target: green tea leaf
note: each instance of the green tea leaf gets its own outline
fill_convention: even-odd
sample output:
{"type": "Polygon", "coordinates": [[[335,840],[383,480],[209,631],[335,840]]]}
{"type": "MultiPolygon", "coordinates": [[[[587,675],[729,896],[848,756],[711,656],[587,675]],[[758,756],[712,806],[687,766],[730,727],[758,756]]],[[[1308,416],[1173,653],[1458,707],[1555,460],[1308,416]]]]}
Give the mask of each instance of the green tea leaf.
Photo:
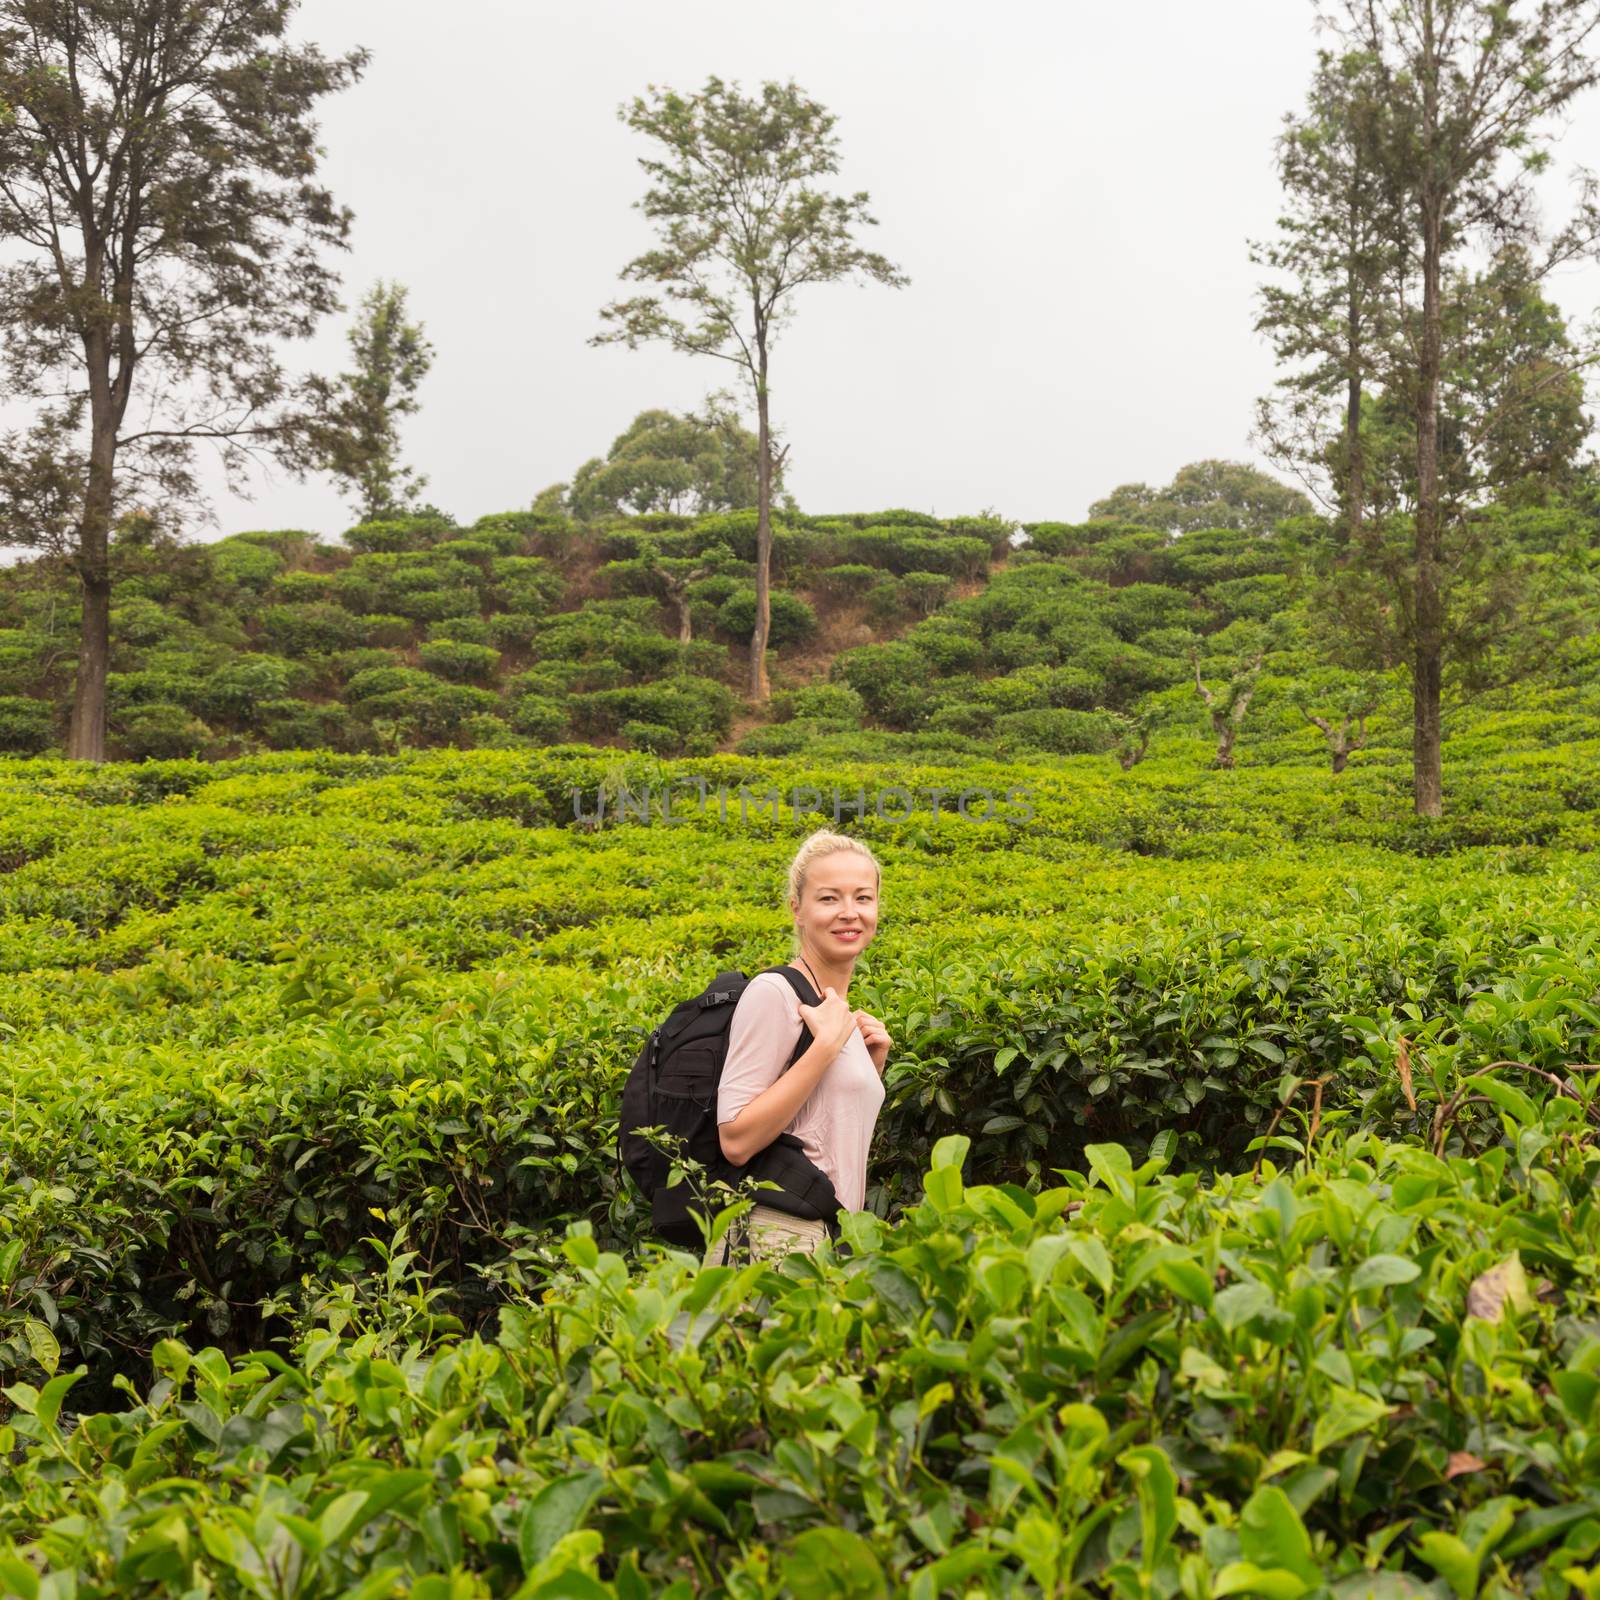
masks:
{"type": "Polygon", "coordinates": [[[886,1600],[889,1591],[883,1569],[871,1547],[857,1534],[841,1528],[811,1528],[796,1538],[782,1557],[782,1572],[786,1586],[796,1600],[886,1600]]]}

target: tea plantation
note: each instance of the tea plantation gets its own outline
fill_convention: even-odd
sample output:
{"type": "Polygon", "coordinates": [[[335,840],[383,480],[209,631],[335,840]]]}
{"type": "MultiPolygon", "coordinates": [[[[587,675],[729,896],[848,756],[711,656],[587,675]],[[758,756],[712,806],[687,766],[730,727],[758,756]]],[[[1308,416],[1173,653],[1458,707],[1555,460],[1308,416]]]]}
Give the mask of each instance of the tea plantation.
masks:
{"type": "Polygon", "coordinates": [[[1103,755],[934,764],[721,755],[675,761],[586,747],[366,754],[319,751],[93,768],[41,759],[0,764],[0,1383],[0,1588],[22,1596],[1110,1595],[1114,1597],[1600,1595],[1600,1153],[1595,1150],[1600,758],[1581,672],[1527,704],[1480,705],[1447,746],[1448,816],[1411,818],[1404,752],[1382,739],[1335,781],[1312,751],[1216,773],[1198,734],[1172,740],[1127,774],[1103,755]],[[649,1026],[720,966],[753,970],[788,953],[780,876],[799,834],[834,817],[834,805],[885,861],[883,924],[851,991],[895,1036],[867,1203],[836,1249],[774,1267],[709,1269],[648,1244],[612,1140],[619,1083],[649,1026]]]}

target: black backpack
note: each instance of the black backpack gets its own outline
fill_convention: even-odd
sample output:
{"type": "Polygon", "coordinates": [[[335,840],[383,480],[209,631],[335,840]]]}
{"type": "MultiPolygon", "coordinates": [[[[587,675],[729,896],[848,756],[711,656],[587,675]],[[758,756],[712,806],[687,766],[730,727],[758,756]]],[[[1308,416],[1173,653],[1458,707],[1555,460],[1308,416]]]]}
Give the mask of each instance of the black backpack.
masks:
{"type": "MultiPolygon", "coordinates": [[[[832,1181],[808,1159],[798,1138],[785,1132],[743,1166],[734,1167],[722,1154],[716,1117],[718,1088],[725,1061],[734,1009],[751,979],[737,971],[721,972],[704,992],[680,1003],[650,1035],[631,1068],[622,1092],[618,1133],[619,1157],[651,1205],[654,1232],[671,1244],[696,1248],[703,1238],[692,1213],[709,1216],[714,1210],[687,1175],[670,1188],[667,1181],[675,1152],[688,1156],[705,1168],[709,1179],[733,1185],[748,1177],[777,1183],[778,1189],[756,1190],[756,1201],[800,1218],[832,1224],[839,1208],[832,1181]],[[664,1150],[642,1136],[645,1128],[665,1129],[664,1150]]],[[[803,1004],[816,1005],[820,998],[798,970],[783,965],[765,970],[783,975],[803,1004]]],[[[813,1041],[804,1026],[788,1065],[792,1067],[813,1041]]]]}

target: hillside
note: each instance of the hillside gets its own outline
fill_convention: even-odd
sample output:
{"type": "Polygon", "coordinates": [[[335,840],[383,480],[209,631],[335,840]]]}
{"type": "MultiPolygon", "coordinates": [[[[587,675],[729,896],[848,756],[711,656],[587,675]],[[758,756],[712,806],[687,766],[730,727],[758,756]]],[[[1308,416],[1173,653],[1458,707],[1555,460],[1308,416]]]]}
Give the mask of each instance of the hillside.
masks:
{"type": "MultiPolygon", "coordinates": [[[[115,753],[131,758],[230,757],[262,749],[538,748],[572,741],[668,754],[809,752],[847,758],[1104,753],[1130,734],[1129,714],[1148,714],[1156,753],[1204,735],[1189,653],[1215,685],[1264,652],[1263,670],[1237,752],[1240,762],[1326,760],[1321,739],[1294,704],[1337,706],[1352,677],[1329,663],[1339,645],[1301,598],[1293,575],[1306,518],[1268,534],[1218,529],[1175,536],[1116,522],[1030,524],[1019,546],[1005,521],[886,514],[790,518],[776,528],[771,707],[758,711],[741,698],[753,611],[754,514],[635,518],[596,528],[523,512],[489,516],[467,529],[423,519],[356,526],[337,545],[297,532],[244,533],[211,545],[178,545],[130,530],[119,546],[110,701],[115,753]]],[[[1509,715],[1545,741],[1578,732],[1593,714],[1595,596],[1600,520],[1575,510],[1496,512],[1495,538],[1538,554],[1565,597],[1538,640],[1520,640],[1463,698],[1449,732],[1465,738],[1484,712],[1509,715]]],[[[47,562],[0,572],[0,749],[23,755],[55,748],[76,654],[72,585],[47,562]]],[[[1362,761],[1393,759],[1407,739],[1408,697],[1400,673],[1368,675],[1375,704],[1362,761]]]]}
{"type": "MultiPolygon", "coordinates": [[[[1080,1596],[1106,1600],[1569,1600],[1600,1571],[1600,1102],[1600,692],[1593,528],[1571,511],[1501,518],[1558,598],[1455,685],[1443,818],[1412,815],[1405,687],[1380,673],[1366,741],[1340,775],[1298,704],[1334,709],[1358,682],[1293,578],[1295,535],[1040,524],[1013,550],[1007,527],[829,518],[784,527],[774,720],[739,700],[743,519],[591,530],[519,519],[354,532],[344,548],[277,533],[194,547],[125,542],[114,692],[126,763],[0,760],[0,1365],[0,1592],[29,1600],[194,1594],[459,1600],[1080,1596]],[[880,927],[849,988],[893,1037],[863,1208],[815,1258],[710,1269],[650,1241],[646,1206],[616,1161],[617,1097],[648,1030],[718,972],[782,959],[785,867],[804,832],[843,820],[883,861],[880,927]],[[1232,770],[1221,770],[1188,652],[1216,691],[1262,652],[1232,770]],[[692,639],[667,596],[629,590],[683,579],[692,639]]],[[[6,726],[47,743],[72,619],[38,565],[4,575],[6,726]]]]}

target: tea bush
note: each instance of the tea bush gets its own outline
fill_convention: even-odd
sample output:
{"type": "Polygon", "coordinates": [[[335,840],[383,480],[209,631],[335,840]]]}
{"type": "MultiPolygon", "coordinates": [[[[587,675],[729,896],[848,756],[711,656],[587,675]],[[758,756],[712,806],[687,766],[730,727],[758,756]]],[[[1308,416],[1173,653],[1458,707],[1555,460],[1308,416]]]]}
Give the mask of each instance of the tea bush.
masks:
{"type": "MultiPolygon", "coordinates": [[[[652,1021],[720,965],[754,970],[783,952],[782,870],[797,835],[838,812],[886,861],[884,924],[857,981],[895,1038],[869,1204],[884,1216],[910,1200],[939,1137],[969,1135],[972,1178],[1035,1189],[1101,1139],[1196,1170],[1242,1171],[1257,1137],[1286,1138],[1311,1109],[1418,1136],[1465,1071],[1504,1058],[1547,1072],[1596,1055],[1594,822],[1538,783],[1575,786],[1575,756],[1527,773],[1505,806],[1581,850],[1531,852],[1483,811],[1418,832],[1396,802],[1403,773],[1332,790],[1320,772],[1194,776],[1149,762],[1127,777],[1094,765],[838,768],[722,757],[669,763],[576,749],[388,758],[316,754],[89,770],[45,761],[0,768],[0,1015],[12,1091],[0,1189],[0,1233],[20,1243],[0,1337],[39,1322],[106,1373],[162,1333],[198,1329],[236,1349],[256,1336],[263,1303],[299,1303],[299,1278],[351,1271],[373,1206],[402,1222],[461,1312],[530,1237],[583,1218],[609,1248],[637,1235],[636,1201],[618,1181],[612,1139],[619,1082],[652,1021]],[[904,801],[874,802],[892,782],[913,792],[904,801]],[[1410,1062],[1414,1110],[1395,1063],[1410,1062]]],[[[1484,1106],[1460,1108],[1462,1138],[1483,1138],[1484,1106]]]]}
{"type": "Polygon", "coordinates": [[[380,1270],[377,1295],[331,1287],[289,1358],[159,1344],[149,1391],[129,1408],[63,1419],[76,1375],[10,1388],[16,1411],[0,1438],[0,1577],[18,1593],[266,1592],[263,1573],[291,1573],[298,1594],[782,1596],[1090,1593],[1131,1600],[1157,1595],[1565,1594],[1585,1587],[1599,1552],[1600,1347],[1595,1154],[1573,1104],[1505,1110],[1508,1131],[1540,1141],[1554,1157],[1451,1157],[1334,1134],[1306,1169],[1201,1185],[1107,1143],[1088,1149],[1085,1172],[1036,1192],[964,1182],[961,1139],[935,1150],[921,1200],[892,1227],[865,1213],[848,1219],[841,1244],[776,1267],[708,1267],[671,1252],[633,1268],[578,1227],[565,1238],[541,1298],[508,1302],[492,1336],[454,1337],[402,1237],[370,1239],[380,1270]]]}

